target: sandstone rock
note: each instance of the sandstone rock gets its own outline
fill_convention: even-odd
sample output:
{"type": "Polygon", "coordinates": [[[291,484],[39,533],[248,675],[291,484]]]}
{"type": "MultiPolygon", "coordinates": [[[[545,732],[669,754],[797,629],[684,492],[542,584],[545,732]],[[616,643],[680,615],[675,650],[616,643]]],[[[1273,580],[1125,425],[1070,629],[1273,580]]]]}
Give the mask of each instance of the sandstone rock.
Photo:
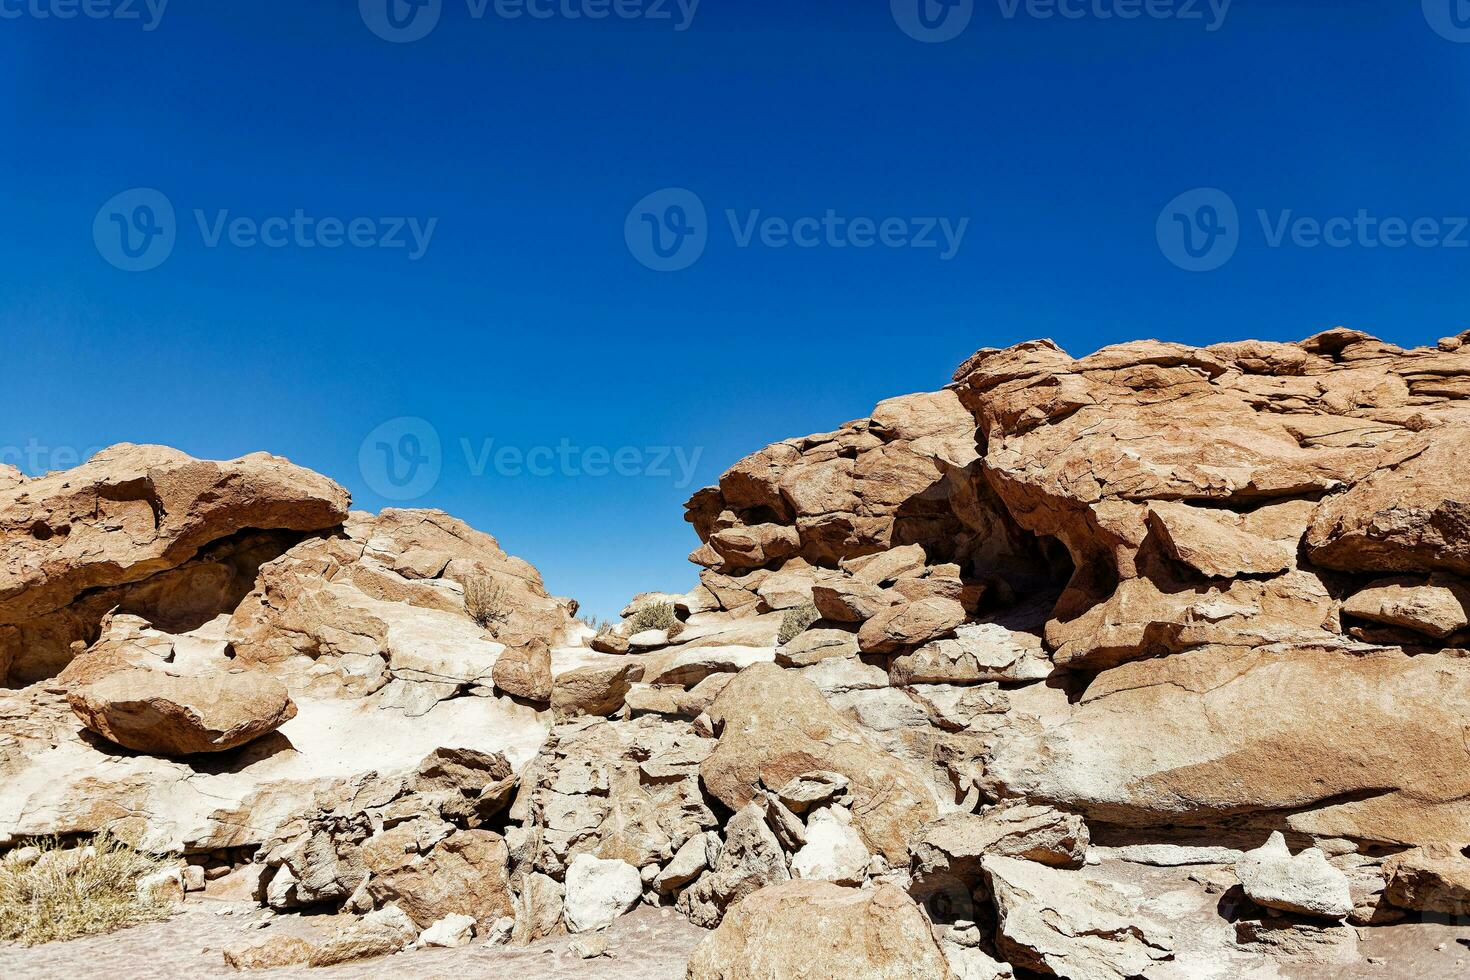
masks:
{"type": "Polygon", "coordinates": [[[223,958],[226,965],[236,970],[272,969],[307,964],[316,950],[316,945],[300,937],[275,937],[265,943],[239,945],[223,950],[223,958]]]}
{"type": "Polygon", "coordinates": [[[1259,905],[1288,912],[1331,919],[1341,919],[1354,909],[1347,876],[1327,862],[1325,854],[1316,848],[1308,848],[1293,856],[1288,849],[1282,834],[1274,831],[1267,843],[1258,849],[1246,852],[1236,864],[1236,871],[1247,896],[1259,905]]]}
{"type": "Polygon", "coordinates": [[[1034,862],[999,856],[984,857],[982,866],[995,901],[999,924],[997,942],[1003,956],[1015,966],[1057,976],[1117,980],[1143,975],[1155,963],[1171,959],[1175,941],[1167,925],[1143,911],[1118,887],[1089,879],[1079,872],[1057,870],[1034,862]]]}
{"type": "Polygon", "coordinates": [[[482,930],[501,917],[513,914],[507,866],[508,850],[504,837],[487,830],[468,830],[454,833],[439,843],[426,855],[410,860],[397,868],[374,874],[368,886],[374,901],[380,904],[394,902],[422,929],[451,914],[471,914],[482,930]]]}
{"type": "Polygon", "coordinates": [[[718,929],[696,948],[688,963],[688,980],[837,980],[860,976],[874,980],[948,980],[950,972],[923,913],[904,892],[886,883],[864,891],[824,882],[794,881],[762,889],[732,909],[718,929]]]}
{"type": "Polygon", "coordinates": [[[516,909],[511,931],[506,940],[519,945],[527,945],[562,931],[564,914],[564,889],[563,884],[540,872],[520,876],[516,897],[516,909]]]}
{"type": "Polygon", "coordinates": [[[590,647],[595,651],[608,654],[627,654],[630,649],[629,639],[614,630],[605,630],[596,634],[589,643],[590,647]]]}
{"type": "Polygon", "coordinates": [[[141,752],[171,756],[227,751],[270,733],[294,717],[297,709],[282,682],[258,672],[223,672],[201,677],[171,675],[158,668],[121,670],[72,691],[68,699],[77,716],[87,728],[117,744],[141,752]]]}
{"type": "Polygon", "coordinates": [[[1315,506],[1311,501],[1294,501],[1266,506],[1244,515],[1171,501],[1158,501],[1149,504],[1148,517],[1150,528],[1161,537],[1169,555],[1207,577],[1226,578],[1247,574],[1271,574],[1284,572],[1294,567],[1298,548],[1315,506]]]}
{"type": "Polygon", "coordinates": [[[313,949],[307,962],[310,967],[319,968],[396,953],[406,948],[413,943],[418,933],[414,923],[406,913],[392,904],[366,915],[356,922],[346,925],[330,938],[313,949]]]}
{"type": "Polygon", "coordinates": [[[717,926],[726,910],[768,885],[790,879],[790,874],[782,847],[765,821],[765,807],[759,802],[752,802],[739,810],[726,825],[723,846],[711,859],[707,854],[709,869],[680,895],[677,906],[694,924],[706,928],[717,926]]]}
{"type": "Polygon", "coordinates": [[[147,901],[170,903],[183,903],[187,891],[182,870],[176,867],[166,867],[150,873],[140,878],[137,883],[136,890],[139,897],[147,901]]]}
{"type": "Polygon", "coordinates": [[[937,640],[891,660],[889,670],[894,685],[973,683],[996,681],[1023,681],[1045,679],[1053,668],[1038,635],[1011,630],[994,623],[959,626],[955,638],[937,640]]]}
{"type": "Polygon", "coordinates": [[[554,690],[550,651],[544,642],[534,642],[524,647],[508,650],[494,663],[493,678],[495,686],[508,694],[531,701],[544,703],[550,701],[554,690]]]}
{"type": "Polygon", "coordinates": [[[809,629],[776,650],[775,662],[785,667],[807,667],[829,658],[857,657],[859,651],[856,635],[847,631],[834,629],[809,629]]]}
{"type": "Polygon", "coordinates": [[[325,530],[342,523],[347,514],[348,495],[340,486],[325,478],[263,453],[228,462],[199,461],[166,447],[122,444],[101,451],[79,468],[34,478],[0,492],[0,604],[0,624],[16,623],[59,608],[87,590],[132,583],[184,563],[208,544],[247,529],[325,530]]]}
{"type": "Polygon", "coordinates": [[[573,860],[567,872],[564,916],[568,929],[573,933],[599,929],[611,924],[616,918],[633,908],[642,894],[642,884],[637,868],[619,860],[603,860],[582,853],[573,860]]]}
{"type": "Polygon", "coordinates": [[[806,821],[806,844],[792,855],[791,874],[793,878],[830,881],[840,884],[859,885],[865,880],[872,855],[852,827],[850,814],[842,807],[822,807],[813,811],[806,821]]]}
{"type": "Polygon", "coordinates": [[[888,674],[883,668],[865,663],[855,657],[847,658],[831,658],[820,661],[812,666],[800,669],[800,675],[817,686],[822,693],[829,696],[864,690],[887,689],[889,682],[888,674]]]}
{"type": "Polygon", "coordinates": [[[921,645],[953,633],[965,621],[966,615],[963,605],[952,599],[931,598],[904,603],[882,610],[864,624],[858,634],[858,644],[864,653],[892,653],[907,647],[921,645]]]}
{"type": "Polygon", "coordinates": [[[899,596],[877,586],[853,579],[837,579],[814,585],[812,589],[812,599],[823,619],[840,623],[863,623],[899,600],[899,596]]]}
{"type": "Polygon", "coordinates": [[[773,789],[780,802],[795,814],[803,814],[811,807],[834,799],[846,793],[850,781],[839,773],[824,771],[812,771],[804,773],[773,789]]]}
{"type": "Polygon", "coordinates": [[[697,878],[708,866],[708,854],[711,846],[703,834],[691,838],[682,845],[668,864],[659,873],[654,883],[659,892],[664,893],[676,891],[697,878]]]}
{"type": "Polygon", "coordinates": [[[1460,917],[1470,916],[1470,860],[1464,853],[1449,846],[1436,844],[1413,849],[1390,858],[1384,869],[1388,877],[1386,895],[1389,901],[1400,908],[1460,917]]]}
{"type": "Polygon", "coordinates": [[[470,944],[474,937],[475,918],[471,916],[462,914],[452,914],[437,921],[421,933],[418,939],[418,944],[426,947],[461,948],[470,944]]]}
{"type": "Polygon", "coordinates": [[[983,813],[957,813],[944,816],[923,828],[911,846],[915,874],[926,876],[942,871],[969,883],[980,880],[982,858],[990,855],[1022,859],[1060,868],[1077,868],[1083,865],[1090,838],[1087,827],[1079,817],[1043,806],[1015,802],[992,807],[983,813]]]}
{"type": "Polygon", "coordinates": [[[933,796],[920,777],[904,763],[878,746],[860,728],[842,718],[811,683],[794,677],[777,666],[758,664],[743,671],[727,686],[710,708],[709,715],[722,732],[716,749],[700,767],[701,778],[711,794],[735,810],[755,799],[761,785],[780,785],[812,771],[835,772],[848,779],[855,825],[868,847],[896,862],[906,859],[910,832],[932,819],[936,810],[933,796]]]}
{"type": "Polygon", "coordinates": [[[582,667],[555,676],[551,700],[552,708],[560,718],[588,715],[607,716],[619,710],[633,684],[642,679],[643,669],[642,665],[630,663],[604,667],[582,667]]]}
{"type": "Polygon", "coordinates": [[[1444,639],[1470,625],[1470,585],[1447,576],[1434,576],[1426,583],[1421,580],[1407,579],[1379,580],[1353,595],[1343,604],[1343,612],[1351,616],[1409,629],[1436,639],[1444,639]]]}
{"type": "Polygon", "coordinates": [[[1444,737],[1470,709],[1470,661],[1440,656],[1413,657],[1391,650],[1287,645],[1253,648],[1209,647],[1119,667],[1097,676],[1065,718],[1044,728],[1022,723],[996,744],[984,774],[990,793],[1062,805],[1090,817],[1134,826],[1211,825],[1244,811],[1287,810],[1286,823],[1297,832],[1403,846],[1470,839],[1470,749],[1444,737]]]}

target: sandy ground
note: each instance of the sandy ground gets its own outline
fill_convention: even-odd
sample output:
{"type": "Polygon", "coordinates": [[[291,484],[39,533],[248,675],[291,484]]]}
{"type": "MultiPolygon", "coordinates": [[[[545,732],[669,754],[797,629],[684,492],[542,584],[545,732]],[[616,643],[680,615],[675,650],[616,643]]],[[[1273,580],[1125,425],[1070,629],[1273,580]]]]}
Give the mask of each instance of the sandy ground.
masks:
{"type": "Polygon", "coordinates": [[[261,930],[262,911],[254,906],[192,899],[180,914],[169,921],[143,925],[112,934],[31,948],[0,946],[0,976],[9,980],[56,980],[139,980],[257,976],[267,978],[308,976],[317,980],[343,980],[389,976],[454,980],[490,976],[591,980],[683,980],[688,955],[706,933],[683,920],[670,909],[639,908],[607,929],[608,955],[585,961],[569,950],[573,937],[564,936],[520,948],[490,947],[479,943],[459,950],[429,949],[408,951],[395,956],[329,968],[236,972],[224,965],[223,948],[269,941],[274,936],[324,934],[327,921],[297,916],[276,917],[261,930]]]}

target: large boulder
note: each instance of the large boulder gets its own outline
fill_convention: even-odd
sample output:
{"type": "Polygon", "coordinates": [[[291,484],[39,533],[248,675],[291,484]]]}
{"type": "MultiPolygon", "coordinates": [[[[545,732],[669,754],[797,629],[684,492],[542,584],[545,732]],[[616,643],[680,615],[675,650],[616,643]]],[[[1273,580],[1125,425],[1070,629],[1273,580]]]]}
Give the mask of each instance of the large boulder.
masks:
{"type": "Polygon", "coordinates": [[[248,743],[279,728],[298,712],[284,683],[259,671],[220,672],[204,676],[176,676],[159,669],[135,668],[118,671],[71,691],[68,699],[77,716],[88,729],[121,746],[153,755],[177,756],[226,751],[248,743]]]}
{"type": "Polygon", "coordinates": [[[858,976],[870,980],[948,980],[952,976],[923,911],[901,890],[887,883],[863,890],[818,881],[794,881],[762,888],[733,908],[718,928],[697,947],[688,962],[688,980],[844,980],[858,976]]]}
{"type": "Polygon", "coordinates": [[[1235,865],[1236,873],[1247,896],[1257,904],[1282,911],[1330,919],[1342,919],[1352,911],[1354,904],[1347,875],[1329,864],[1325,854],[1313,846],[1295,855],[1291,854],[1281,833],[1275,831],[1262,847],[1244,853],[1235,865]]]}
{"type": "Polygon", "coordinates": [[[834,772],[848,779],[855,827],[868,847],[897,863],[906,859],[909,836],[936,815],[935,797],[922,778],[903,761],[883,749],[860,727],[835,710],[812,683],[772,664],[757,664],[742,671],[720,694],[707,712],[721,733],[715,750],[699,769],[707,790],[732,810],[741,808],[757,797],[763,785],[781,787],[796,777],[816,771],[834,772]]]}

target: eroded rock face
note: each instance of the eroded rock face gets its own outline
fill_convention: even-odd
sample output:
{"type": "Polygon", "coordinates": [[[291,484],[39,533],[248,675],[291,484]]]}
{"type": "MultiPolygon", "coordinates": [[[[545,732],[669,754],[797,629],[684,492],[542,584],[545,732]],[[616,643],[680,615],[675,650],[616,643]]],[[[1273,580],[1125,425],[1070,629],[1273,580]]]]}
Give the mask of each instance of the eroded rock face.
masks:
{"type": "Polygon", "coordinates": [[[92,460],[73,470],[30,479],[0,491],[0,624],[21,622],[62,607],[84,591],[135,582],[188,561],[206,545],[246,529],[322,530],[343,523],[349,498],[339,485],[279,458],[260,453],[230,462],[199,461],[165,447],[122,444],[99,452],[92,460]]]}
{"type": "Polygon", "coordinates": [[[704,786],[727,806],[737,809],[752,801],[762,784],[781,787],[798,776],[817,771],[836,772],[848,780],[848,792],[854,797],[855,825],[868,847],[898,863],[906,858],[909,834],[936,814],[933,794],[920,777],[901,760],[884,751],[870,736],[835,712],[815,686],[771,664],[758,664],[743,671],[726,687],[708,711],[710,718],[722,729],[717,747],[699,769],[704,786]]]}
{"type": "Polygon", "coordinates": [[[734,908],[711,936],[704,940],[691,957],[688,969],[689,980],[836,980],[853,977],[893,980],[916,978],[948,979],[951,974],[922,910],[903,891],[886,884],[865,891],[817,881],[794,881],[760,889],[734,908]]]}
{"type": "Polygon", "coordinates": [[[296,707],[283,682],[259,672],[224,672],[201,676],[174,676],[159,669],[135,668],[118,671],[76,689],[68,696],[73,709],[86,727],[120,746],[155,755],[177,756],[226,751],[250,742],[279,728],[296,715],[296,707]]]}

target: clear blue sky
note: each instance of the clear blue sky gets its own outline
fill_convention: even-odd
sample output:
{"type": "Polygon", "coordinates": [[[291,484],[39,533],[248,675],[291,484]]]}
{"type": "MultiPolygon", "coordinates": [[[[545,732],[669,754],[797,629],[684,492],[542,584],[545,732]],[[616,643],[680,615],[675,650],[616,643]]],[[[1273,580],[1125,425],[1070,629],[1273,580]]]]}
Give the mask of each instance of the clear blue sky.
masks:
{"type": "Polygon", "coordinates": [[[382,7],[345,0],[171,1],[157,20],[136,0],[141,19],[57,17],[83,0],[0,0],[4,221],[0,234],[0,358],[6,380],[0,446],[32,470],[114,441],[161,442],[213,459],[268,449],[337,478],[370,510],[389,504],[376,442],[417,458],[429,447],[369,432],[400,416],[425,419],[440,440],[439,475],[411,504],[446,508],[539,565],[551,588],[607,615],[639,588],[685,589],[695,581],[681,501],[740,456],[779,438],[832,428],[888,396],[938,387],[973,349],[1050,335],[1075,353],[1145,335],[1200,344],[1245,336],[1290,339],[1342,323],[1410,344],[1470,328],[1470,249],[1437,245],[1470,210],[1470,36],[1435,2],[1236,0],[1222,21],[1200,0],[1201,19],[1099,17],[1128,10],[1128,0],[1070,0],[1081,19],[1035,16],[1051,7],[975,0],[969,25],[951,41],[921,43],[922,22],[886,0],[702,0],[688,25],[675,0],[661,6],[672,19],[566,17],[613,6],[596,0],[559,0],[551,18],[507,18],[470,0],[443,0],[434,29],[413,43],[388,43],[382,7]],[[1202,237],[1229,218],[1192,198],[1159,221],[1170,200],[1195,188],[1218,188],[1238,210],[1235,253],[1210,272],[1173,265],[1159,239],[1177,220],[1202,237]],[[800,248],[751,220],[824,218],[896,220],[889,240],[904,243],[931,219],[968,220],[957,249],[855,245],[862,222],[829,237],[806,223],[800,248]],[[654,271],[629,248],[648,219],[677,230],[699,218],[649,193],[686,188],[705,210],[703,254],[681,271],[654,271]],[[1387,248],[1372,229],[1313,248],[1310,226],[1269,244],[1281,220],[1351,218],[1423,220],[1419,243],[1387,248]],[[172,251],[151,271],[124,272],[119,234],[160,230],[165,216],[117,194],[156,188],[175,212],[172,251]],[[435,222],[426,249],[321,245],[357,217],[366,243],[406,217],[435,222]],[[554,452],[566,446],[639,449],[623,477],[554,452]],[[646,446],[700,452],[688,486],[646,446]],[[247,218],[284,247],[249,247],[251,224],[209,243],[221,219],[247,218]],[[495,451],[552,449],[517,468],[495,451]],[[312,231],[282,234],[299,208],[312,231]]]}

